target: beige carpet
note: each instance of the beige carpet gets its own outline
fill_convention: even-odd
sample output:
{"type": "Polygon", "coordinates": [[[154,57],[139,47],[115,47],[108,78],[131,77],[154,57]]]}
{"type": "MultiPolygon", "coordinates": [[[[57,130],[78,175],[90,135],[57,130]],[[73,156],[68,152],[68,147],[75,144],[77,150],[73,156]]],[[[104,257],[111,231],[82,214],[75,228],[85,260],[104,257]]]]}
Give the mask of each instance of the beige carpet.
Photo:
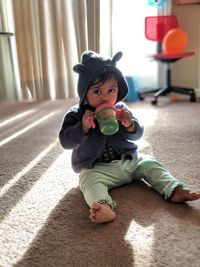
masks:
{"type": "MultiPolygon", "coordinates": [[[[200,267],[200,201],[184,204],[172,204],[166,201],[153,190],[142,184],[132,184],[113,190],[111,194],[118,204],[117,219],[112,223],[101,225],[93,225],[88,218],[88,209],[78,188],[78,176],[72,170],[70,166],[70,151],[63,151],[58,142],[57,137],[60,125],[65,111],[75,100],[70,102],[62,101],[14,104],[10,103],[1,103],[0,110],[0,198],[0,207],[1,211],[0,224],[0,266],[5,267],[13,266],[22,267],[72,266],[95,267],[150,267],[154,266],[183,267],[200,267]]],[[[144,138],[139,144],[141,152],[153,155],[167,166],[175,176],[193,188],[200,188],[200,103],[193,103],[183,100],[171,102],[167,99],[161,100],[159,106],[152,106],[148,100],[129,104],[136,114],[143,122],[146,128],[144,138]]]]}

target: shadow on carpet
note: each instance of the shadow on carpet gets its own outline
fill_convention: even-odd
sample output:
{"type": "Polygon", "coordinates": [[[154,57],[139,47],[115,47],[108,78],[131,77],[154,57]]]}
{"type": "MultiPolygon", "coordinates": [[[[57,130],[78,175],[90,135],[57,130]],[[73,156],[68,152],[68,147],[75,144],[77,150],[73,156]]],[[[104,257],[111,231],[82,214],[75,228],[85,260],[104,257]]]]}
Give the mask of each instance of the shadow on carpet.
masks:
{"type": "Polygon", "coordinates": [[[118,202],[117,215],[117,219],[113,222],[100,225],[96,225],[89,221],[88,214],[88,208],[85,203],[79,188],[75,188],[70,191],[66,195],[52,212],[21,261],[16,264],[17,267],[32,266],[102,266],[182,266],[177,264],[177,260],[187,267],[190,260],[194,262],[194,256],[197,255],[196,261],[199,262],[199,245],[195,247],[198,243],[193,235],[199,226],[200,218],[200,212],[194,207],[190,205],[180,204],[173,204],[164,200],[152,189],[143,184],[137,183],[133,183],[111,191],[111,195],[118,202]]]}

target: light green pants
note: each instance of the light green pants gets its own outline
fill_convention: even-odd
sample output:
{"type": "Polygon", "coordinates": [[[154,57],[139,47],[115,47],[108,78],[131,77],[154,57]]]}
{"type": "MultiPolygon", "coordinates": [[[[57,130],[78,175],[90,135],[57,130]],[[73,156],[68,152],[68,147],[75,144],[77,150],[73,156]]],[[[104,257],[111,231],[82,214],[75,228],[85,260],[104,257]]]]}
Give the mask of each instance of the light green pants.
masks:
{"type": "Polygon", "coordinates": [[[185,187],[185,185],[176,180],[162,165],[161,163],[150,157],[142,155],[138,155],[131,159],[126,159],[114,161],[110,163],[99,163],[95,164],[93,168],[84,170],[80,172],[79,179],[79,185],[86,202],[90,207],[93,202],[107,202],[114,210],[115,203],[109,194],[109,190],[120,186],[126,184],[133,182],[135,180],[142,180],[142,179],[152,186],[155,190],[166,198],[170,197],[174,189],[178,186],[185,187]]]}

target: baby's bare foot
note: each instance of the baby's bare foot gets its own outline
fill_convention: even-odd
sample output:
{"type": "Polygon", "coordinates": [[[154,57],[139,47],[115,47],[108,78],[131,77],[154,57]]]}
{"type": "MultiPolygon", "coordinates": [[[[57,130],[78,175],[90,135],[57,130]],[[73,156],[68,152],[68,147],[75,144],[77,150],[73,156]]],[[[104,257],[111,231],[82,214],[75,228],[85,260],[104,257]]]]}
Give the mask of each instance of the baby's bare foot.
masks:
{"type": "Polygon", "coordinates": [[[175,203],[181,203],[185,201],[193,201],[199,199],[200,199],[200,192],[192,192],[191,190],[182,188],[178,186],[174,191],[174,192],[170,200],[175,203]]]}
{"type": "Polygon", "coordinates": [[[90,216],[89,216],[92,222],[98,223],[102,223],[112,221],[116,218],[116,216],[115,212],[111,209],[109,205],[105,204],[101,204],[101,203],[94,202],[91,206],[90,212],[90,216]]]}

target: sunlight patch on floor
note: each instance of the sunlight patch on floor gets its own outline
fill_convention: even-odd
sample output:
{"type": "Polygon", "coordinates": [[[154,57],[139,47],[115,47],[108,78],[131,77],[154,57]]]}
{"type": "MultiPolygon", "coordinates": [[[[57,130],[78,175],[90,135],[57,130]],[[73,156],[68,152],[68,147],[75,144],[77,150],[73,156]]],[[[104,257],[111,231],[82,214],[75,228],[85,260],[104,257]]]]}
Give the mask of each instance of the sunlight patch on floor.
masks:
{"type": "Polygon", "coordinates": [[[48,119],[54,115],[56,114],[56,112],[53,112],[49,113],[50,114],[44,116],[32,123],[27,126],[21,130],[8,137],[4,139],[0,142],[0,147],[4,145],[12,140],[17,137],[21,135],[31,129],[35,127],[42,122],[48,119]]]}
{"type": "Polygon", "coordinates": [[[32,109],[27,111],[21,112],[21,113],[14,116],[12,114],[12,117],[8,119],[7,119],[0,123],[0,127],[2,127],[10,123],[12,123],[12,122],[22,118],[26,116],[31,114],[32,113],[36,111],[36,109],[32,109]]]}
{"type": "Polygon", "coordinates": [[[27,173],[41,161],[53,147],[55,147],[58,142],[58,137],[56,140],[45,149],[35,158],[22,170],[18,173],[12,178],[8,181],[8,183],[3,186],[0,190],[0,197],[1,197],[13,186],[27,173]]]}
{"type": "MultiPolygon", "coordinates": [[[[149,109],[147,108],[143,109],[138,108],[138,109],[133,110],[135,116],[140,120],[143,126],[144,124],[144,129],[145,129],[152,126],[156,123],[156,120],[158,115],[158,111],[154,109],[149,109]]],[[[140,151],[146,148],[151,148],[151,146],[147,140],[145,138],[145,133],[144,131],[144,136],[135,143],[139,146],[139,151],[140,151]]],[[[153,151],[150,152],[153,153],[153,151]]]]}
{"type": "Polygon", "coordinates": [[[36,236],[39,230],[41,229],[51,212],[63,197],[73,188],[78,186],[78,175],[73,172],[71,168],[66,169],[66,165],[70,164],[71,150],[67,150],[58,157],[58,158],[33,186],[30,191],[25,194],[24,196],[5,218],[0,225],[0,240],[1,254],[6,256],[0,259],[0,266],[12,266],[20,260],[29,248],[33,240],[36,236]]]}
{"type": "Polygon", "coordinates": [[[154,239],[154,225],[146,226],[142,226],[134,221],[132,221],[128,230],[126,234],[125,239],[131,243],[133,250],[133,254],[134,266],[140,266],[151,267],[152,252],[153,245],[154,239]]]}
{"type": "Polygon", "coordinates": [[[148,127],[153,126],[155,123],[158,115],[158,111],[155,109],[142,108],[138,108],[133,110],[134,114],[141,122],[144,126],[145,128],[148,127]]]}
{"type": "Polygon", "coordinates": [[[141,140],[140,138],[140,140],[135,142],[138,146],[140,150],[144,149],[148,147],[150,147],[149,141],[148,143],[143,137],[141,140]]]}

